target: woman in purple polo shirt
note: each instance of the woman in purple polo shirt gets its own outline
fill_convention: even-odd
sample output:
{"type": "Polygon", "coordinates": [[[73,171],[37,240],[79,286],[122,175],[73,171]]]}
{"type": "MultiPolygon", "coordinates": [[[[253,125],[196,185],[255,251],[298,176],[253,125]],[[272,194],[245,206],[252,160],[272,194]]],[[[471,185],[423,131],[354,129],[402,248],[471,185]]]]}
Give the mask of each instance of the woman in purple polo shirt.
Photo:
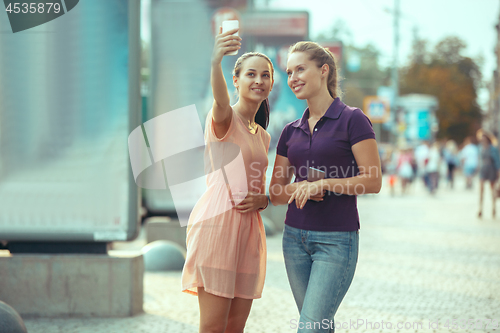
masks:
{"type": "Polygon", "coordinates": [[[287,62],[288,84],[298,99],[307,99],[308,107],[301,118],[285,126],[278,143],[276,159],[270,189],[270,197],[273,205],[288,204],[283,237],[283,249],[287,274],[300,315],[300,320],[297,324],[298,332],[334,332],[333,318],[352,281],[358,256],[358,238],[359,220],[355,195],[370,193],[379,193],[381,186],[381,170],[375,135],[370,121],[360,109],[347,106],[339,99],[337,69],[334,58],[330,51],[313,42],[298,42],[290,48],[287,62]],[[317,181],[307,181],[309,167],[325,171],[325,178],[317,181]],[[291,183],[292,176],[295,176],[295,182],[291,183]]]}

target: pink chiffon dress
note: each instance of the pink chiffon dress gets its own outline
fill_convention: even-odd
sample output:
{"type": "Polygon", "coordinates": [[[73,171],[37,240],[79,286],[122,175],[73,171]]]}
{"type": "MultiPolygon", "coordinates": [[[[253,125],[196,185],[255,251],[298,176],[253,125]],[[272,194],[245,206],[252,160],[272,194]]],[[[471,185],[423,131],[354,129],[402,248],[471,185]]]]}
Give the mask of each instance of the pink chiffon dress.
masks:
{"type": "MultiPolygon", "coordinates": [[[[223,297],[253,299],[260,298],[264,284],[266,268],[266,244],[264,227],[259,211],[241,213],[233,208],[228,188],[234,196],[239,187],[242,193],[241,200],[246,194],[245,190],[265,194],[265,174],[268,164],[267,155],[271,136],[259,125],[254,135],[233,110],[232,120],[224,138],[217,138],[214,131],[212,113],[208,114],[205,128],[206,156],[213,157],[211,153],[212,146],[222,143],[237,145],[241,162],[224,166],[225,174],[214,172],[207,174],[207,190],[197,203],[190,215],[187,230],[187,255],[182,274],[182,291],[197,296],[197,287],[203,287],[206,292],[223,297]]],[[[221,154],[226,154],[224,148],[221,154]]]]}

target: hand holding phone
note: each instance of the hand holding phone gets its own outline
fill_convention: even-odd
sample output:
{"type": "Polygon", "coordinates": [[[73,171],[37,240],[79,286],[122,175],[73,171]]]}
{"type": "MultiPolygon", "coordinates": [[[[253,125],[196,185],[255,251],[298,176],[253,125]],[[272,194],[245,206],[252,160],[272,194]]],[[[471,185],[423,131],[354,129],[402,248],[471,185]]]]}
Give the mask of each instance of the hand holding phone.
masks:
{"type": "MultiPolygon", "coordinates": [[[[239,28],[239,21],[237,20],[227,20],[222,22],[222,33],[224,33],[231,30],[239,28]]],[[[228,55],[237,55],[238,51],[237,50],[227,54],[228,55]]],[[[239,32],[237,32],[232,35],[239,36],[239,32]]]]}

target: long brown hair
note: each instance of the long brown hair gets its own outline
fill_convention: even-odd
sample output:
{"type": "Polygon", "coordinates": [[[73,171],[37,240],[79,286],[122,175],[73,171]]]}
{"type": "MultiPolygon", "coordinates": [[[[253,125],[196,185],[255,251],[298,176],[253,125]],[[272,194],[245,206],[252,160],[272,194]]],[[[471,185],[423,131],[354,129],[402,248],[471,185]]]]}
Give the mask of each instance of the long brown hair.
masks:
{"type": "Polygon", "coordinates": [[[290,47],[288,53],[289,55],[295,52],[306,52],[309,56],[309,60],[314,61],[319,69],[326,63],[329,67],[329,71],[327,83],[328,90],[332,98],[340,97],[342,93],[340,89],[338,73],[336,61],[331,51],[314,42],[308,41],[302,41],[296,43],[290,47]]]}
{"type": "MultiPolygon", "coordinates": [[[[265,55],[261,53],[257,52],[247,52],[239,57],[236,62],[233,72],[233,76],[239,77],[242,67],[244,61],[251,57],[256,56],[261,57],[267,60],[271,67],[271,78],[275,77],[274,76],[274,68],[272,63],[270,59],[265,55]]],[[[260,125],[265,129],[267,129],[269,122],[270,107],[268,98],[266,98],[260,105],[255,117],[255,122],[260,125]]]]}

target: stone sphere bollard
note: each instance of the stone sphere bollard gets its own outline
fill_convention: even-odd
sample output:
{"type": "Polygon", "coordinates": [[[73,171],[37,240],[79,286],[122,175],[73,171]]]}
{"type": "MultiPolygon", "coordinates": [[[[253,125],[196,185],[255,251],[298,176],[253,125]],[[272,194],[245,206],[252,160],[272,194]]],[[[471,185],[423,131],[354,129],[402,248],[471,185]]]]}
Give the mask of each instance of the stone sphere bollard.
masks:
{"type": "Polygon", "coordinates": [[[17,312],[17,311],[7,304],[1,301],[0,302],[0,333],[27,333],[27,330],[20,315],[17,312]]]}
{"type": "Polygon", "coordinates": [[[186,256],[186,251],[180,246],[174,242],[162,240],[158,240],[145,245],[142,250],[144,261],[145,271],[163,271],[182,270],[186,256]]]}

